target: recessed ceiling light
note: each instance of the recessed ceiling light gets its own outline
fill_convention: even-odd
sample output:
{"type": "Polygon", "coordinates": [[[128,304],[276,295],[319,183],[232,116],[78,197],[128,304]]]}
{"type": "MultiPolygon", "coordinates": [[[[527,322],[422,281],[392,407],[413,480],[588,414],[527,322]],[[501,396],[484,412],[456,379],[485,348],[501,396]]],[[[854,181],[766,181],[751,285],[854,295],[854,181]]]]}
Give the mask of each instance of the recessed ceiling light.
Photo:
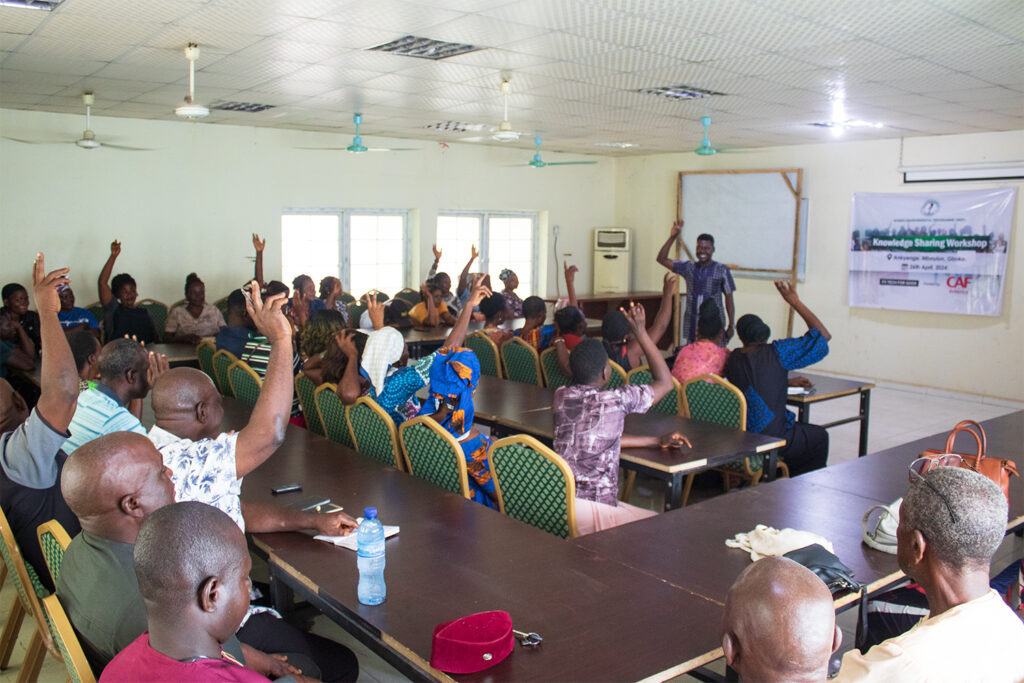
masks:
{"type": "Polygon", "coordinates": [[[877,129],[885,127],[885,124],[878,122],[869,122],[861,120],[846,120],[842,121],[811,122],[809,125],[817,127],[832,129],[837,128],[843,129],[868,127],[877,129]]]}
{"type": "Polygon", "coordinates": [[[713,96],[720,96],[725,95],[725,93],[684,85],[673,85],[639,89],[633,92],[645,94],[649,94],[675,100],[698,99],[713,96]]]}
{"type": "Polygon", "coordinates": [[[385,52],[400,55],[434,60],[438,60],[478,50],[483,48],[466,43],[454,43],[410,35],[406,35],[396,40],[370,48],[368,50],[385,52]]]}
{"type": "Polygon", "coordinates": [[[599,142],[594,144],[595,146],[617,148],[622,149],[635,147],[640,146],[636,143],[620,142],[599,142]]]}
{"type": "Polygon", "coordinates": [[[51,11],[64,0],[0,0],[0,6],[6,6],[27,9],[31,9],[45,11],[51,11]]]}

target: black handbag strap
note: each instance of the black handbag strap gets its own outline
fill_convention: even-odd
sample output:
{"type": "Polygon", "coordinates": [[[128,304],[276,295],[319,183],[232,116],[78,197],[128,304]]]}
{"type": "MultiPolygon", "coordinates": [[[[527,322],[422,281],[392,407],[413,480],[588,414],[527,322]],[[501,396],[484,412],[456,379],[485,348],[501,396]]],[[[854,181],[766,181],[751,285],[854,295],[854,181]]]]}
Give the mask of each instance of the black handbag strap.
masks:
{"type": "Polygon", "coordinates": [[[868,648],[866,645],[868,637],[868,597],[867,584],[861,586],[859,607],[858,610],[858,620],[855,638],[855,645],[862,654],[866,654],[868,648]]]}

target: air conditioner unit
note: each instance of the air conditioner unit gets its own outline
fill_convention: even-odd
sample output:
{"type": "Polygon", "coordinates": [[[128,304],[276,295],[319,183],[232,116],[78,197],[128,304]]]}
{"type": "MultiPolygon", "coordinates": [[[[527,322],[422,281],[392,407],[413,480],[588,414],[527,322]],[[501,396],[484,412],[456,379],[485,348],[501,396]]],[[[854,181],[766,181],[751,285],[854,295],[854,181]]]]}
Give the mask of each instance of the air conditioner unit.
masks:
{"type": "Polygon", "coordinates": [[[631,291],[631,272],[632,250],[630,230],[625,228],[599,228],[594,230],[593,252],[594,256],[593,279],[593,291],[594,295],[625,293],[631,291]]]}

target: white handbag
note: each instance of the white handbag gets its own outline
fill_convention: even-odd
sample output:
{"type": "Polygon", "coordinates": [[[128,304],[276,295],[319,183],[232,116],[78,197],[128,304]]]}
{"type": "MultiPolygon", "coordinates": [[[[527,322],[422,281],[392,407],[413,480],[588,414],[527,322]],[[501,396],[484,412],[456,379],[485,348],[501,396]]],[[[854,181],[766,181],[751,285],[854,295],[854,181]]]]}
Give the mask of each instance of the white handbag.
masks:
{"type": "Polygon", "coordinates": [[[862,539],[865,544],[874,549],[891,554],[897,554],[897,529],[899,522],[899,509],[902,502],[902,497],[889,505],[875,505],[866,512],[862,519],[863,534],[862,539]],[[869,521],[875,511],[880,511],[873,524],[869,521]]]}

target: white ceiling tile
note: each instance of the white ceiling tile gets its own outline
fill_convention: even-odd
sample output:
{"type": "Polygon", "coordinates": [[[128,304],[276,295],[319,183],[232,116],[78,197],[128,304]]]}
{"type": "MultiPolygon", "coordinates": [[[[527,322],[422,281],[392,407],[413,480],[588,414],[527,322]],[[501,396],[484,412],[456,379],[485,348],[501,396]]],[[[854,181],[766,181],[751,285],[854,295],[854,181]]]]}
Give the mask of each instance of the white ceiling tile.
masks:
{"type": "Polygon", "coordinates": [[[425,37],[459,43],[465,43],[483,47],[503,47],[507,44],[548,32],[545,28],[504,21],[476,14],[471,14],[424,29],[425,37]]]}
{"type": "Polygon", "coordinates": [[[24,108],[25,105],[36,105],[48,98],[46,94],[36,93],[26,93],[16,92],[5,88],[0,91],[0,107],[13,108],[24,108]]]}
{"type": "Polygon", "coordinates": [[[849,40],[853,36],[842,31],[819,26],[807,21],[796,20],[786,23],[779,23],[757,28],[749,28],[725,33],[716,37],[726,41],[737,43],[750,47],[772,52],[791,51],[799,48],[820,46],[849,40]]]}
{"type": "Polygon", "coordinates": [[[422,93],[443,87],[450,88],[459,86],[452,84],[420,78],[414,78],[395,73],[381,75],[362,82],[361,85],[373,89],[386,90],[407,93],[422,93]]]}
{"type": "Polygon", "coordinates": [[[18,54],[47,58],[73,60],[80,59],[103,62],[112,62],[119,56],[132,50],[134,45],[127,43],[121,43],[102,41],[80,41],[67,38],[34,36],[21,44],[17,51],[18,54]]]}
{"type": "MultiPolygon", "coordinates": [[[[10,68],[5,65],[4,68],[0,68],[0,83],[28,83],[49,84],[61,86],[67,86],[79,80],[81,76],[69,73],[51,72],[39,72],[28,70],[22,70],[10,68]]],[[[4,89],[0,87],[0,92],[4,89]]]]}
{"type": "Polygon", "coordinates": [[[381,75],[380,72],[347,68],[341,68],[324,64],[317,64],[307,66],[287,75],[286,79],[291,79],[315,83],[325,84],[324,92],[341,86],[361,83],[381,75]]]}
{"type": "Polygon", "coordinates": [[[993,102],[1005,102],[1014,103],[1018,106],[1024,106],[1024,99],[1020,92],[1003,87],[984,87],[972,89],[943,89],[932,92],[921,93],[926,96],[945,101],[970,103],[980,105],[987,105],[993,102]]]}
{"type": "MultiPolygon", "coordinates": [[[[160,87],[132,98],[131,102],[150,104],[163,104],[169,107],[173,114],[173,109],[181,105],[188,93],[187,87],[170,85],[160,87]]],[[[215,100],[228,98],[236,91],[231,89],[209,88],[197,89],[196,97],[197,103],[207,105],[215,100]]]]}
{"type": "Polygon", "coordinates": [[[592,78],[599,78],[606,77],[616,74],[612,70],[591,65],[585,65],[578,62],[561,61],[547,63],[521,68],[519,72],[544,76],[560,79],[582,81],[592,78]]]}
{"type": "Polygon", "coordinates": [[[96,77],[123,80],[144,80],[154,84],[167,84],[172,83],[187,75],[187,69],[158,69],[148,66],[118,62],[106,66],[92,74],[96,77]]]}
{"type": "Polygon", "coordinates": [[[454,56],[445,60],[446,63],[462,64],[498,70],[515,70],[547,63],[555,60],[551,58],[538,55],[533,55],[501,49],[485,49],[454,56]]]}
{"type": "Polygon", "coordinates": [[[790,14],[778,11],[768,3],[759,3],[748,0],[688,0],[684,2],[676,2],[647,14],[650,19],[705,34],[714,35],[751,28],[762,29],[772,24],[792,22],[793,18],[790,14]]]}
{"type": "Polygon", "coordinates": [[[352,49],[364,49],[386,43],[402,36],[401,32],[388,29],[358,26],[342,22],[323,20],[305,22],[279,34],[279,38],[292,41],[352,49]]]}
{"type": "Polygon", "coordinates": [[[190,42],[198,43],[201,55],[196,65],[201,68],[211,56],[228,54],[245,48],[261,40],[264,36],[254,33],[247,33],[239,31],[215,29],[207,26],[188,26],[172,24],[140,42],[144,45],[155,48],[175,49],[184,61],[184,47],[190,42]]]}
{"type": "Polygon", "coordinates": [[[361,50],[354,50],[332,58],[325,60],[321,64],[334,68],[345,69],[349,68],[384,73],[390,73],[398,71],[410,65],[417,65],[426,60],[424,60],[381,52],[361,50]]]}
{"type": "Polygon", "coordinates": [[[0,6],[0,26],[5,33],[28,34],[32,33],[45,21],[51,17],[52,13],[37,11],[28,11],[19,8],[0,6]]]}
{"type": "Polygon", "coordinates": [[[90,60],[82,60],[71,58],[52,58],[34,55],[25,55],[17,53],[12,53],[4,61],[3,65],[4,69],[10,69],[64,74],[72,76],[84,76],[93,73],[106,66],[106,62],[90,60]]]}
{"type": "Polygon", "coordinates": [[[443,8],[455,11],[470,13],[484,11],[510,2],[510,0],[408,0],[411,4],[425,5],[443,8]]]}
{"type": "Polygon", "coordinates": [[[171,2],[164,0],[132,0],[129,13],[122,3],[109,0],[68,0],[57,10],[59,15],[77,15],[119,21],[124,21],[128,16],[132,22],[164,24],[172,22],[201,7],[207,0],[175,0],[171,2]]]}
{"type": "Polygon", "coordinates": [[[670,57],[640,50],[626,48],[607,52],[603,52],[580,58],[572,61],[589,66],[597,67],[620,73],[628,73],[649,71],[654,69],[665,68],[678,62],[670,57]]]}
{"type": "Polygon", "coordinates": [[[1009,39],[991,30],[966,23],[934,30],[881,36],[874,40],[887,47],[910,54],[925,56],[937,54],[947,53],[951,45],[970,45],[972,50],[1002,45],[1008,43],[1009,39]]]}
{"type": "Polygon", "coordinates": [[[150,35],[162,27],[161,23],[136,21],[134,17],[125,16],[120,19],[114,19],[109,16],[101,17],[79,14],[67,14],[58,10],[53,13],[53,17],[39,28],[33,35],[62,40],[74,40],[86,43],[91,41],[134,44],[142,36],[150,35]]]}
{"type": "Polygon", "coordinates": [[[986,0],[982,2],[965,2],[961,0],[933,0],[935,4],[953,14],[1017,40],[1024,40],[1024,17],[1019,0],[986,0]]]}
{"type": "Polygon", "coordinates": [[[752,55],[710,62],[714,67],[746,76],[764,76],[769,77],[773,74],[800,71],[815,70],[816,66],[805,62],[775,54],[764,53],[756,55],[752,55]]]}
{"type": "Polygon", "coordinates": [[[484,15],[502,20],[560,30],[599,23],[622,21],[625,15],[608,7],[603,7],[599,5],[575,0],[521,0],[480,12],[484,15]]]}
{"type": "Polygon", "coordinates": [[[248,8],[242,3],[218,4],[210,4],[184,17],[176,22],[180,26],[206,29],[214,32],[227,31],[269,36],[304,23],[304,18],[275,13],[269,8],[248,8]]]}
{"type": "MultiPolygon", "coordinates": [[[[411,34],[418,35],[427,28],[463,17],[462,13],[429,6],[412,4],[401,0],[375,0],[371,2],[360,2],[350,3],[338,11],[328,14],[323,18],[347,24],[362,26],[391,31],[401,35],[411,34]]],[[[436,37],[431,34],[424,37],[436,37]]]]}
{"type": "MultiPolygon", "coordinates": [[[[512,93],[521,93],[528,92],[534,95],[537,88],[563,82],[562,80],[525,71],[507,74],[512,93]]],[[[501,97],[501,82],[505,79],[502,74],[488,70],[485,75],[463,81],[465,85],[483,89],[491,92],[495,101],[500,103],[501,97]]]]}
{"type": "Polygon", "coordinates": [[[852,64],[873,63],[882,62],[906,57],[905,53],[885,47],[866,39],[856,39],[843,41],[810,47],[802,47],[798,49],[779,51],[780,54],[821,67],[841,69],[852,64]]]}
{"type": "Polygon", "coordinates": [[[0,50],[4,54],[0,54],[0,64],[7,55],[6,53],[12,51],[22,43],[32,39],[24,34],[8,33],[0,32],[0,50]]]}
{"type": "Polygon", "coordinates": [[[244,90],[233,93],[232,98],[236,101],[267,104],[277,107],[286,107],[302,101],[309,98],[301,95],[292,95],[287,93],[250,90],[244,90]]]}
{"type": "Polygon", "coordinates": [[[17,93],[23,95],[33,94],[40,95],[55,95],[64,91],[66,87],[55,83],[51,83],[39,82],[31,80],[27,80],[19,82],[4,82],[0,88],[0,99],[6,94],[17,93]]]}
{"type": "Polygon", "coordinates": [[[447,60],[419,60],[419,63],[396,72],[411,77],[421,77],[433,80],[454,83],[468,82],[476,79],[491,78],[497,83],[501,80],[499,72],[494,69],[457,63],[447,60]]]}
{"type": "Polygon", "coordinates": [[[630,15],[621,20],[585,26],[577,27],[568,31],[570,33],[626,47],[639,47],[694,38],[700,35],[699,30],[684,28],[666,23],[648,20],[637,16],[630,15]]]}
{"type": "Polygon", "coordinates": [[[903,79],[886,80],[885,84],[908,92],[923,93],[944,89],[948,90],[984,88],[988,84],[984,81],[965,74],[953,72],[938,74],[933,74],[903,79]]]}
{"type": "Polygon", "coordinates": [[[727,41],[717,37],[699,35],[692,37],[685,37],[647,45],[643,48],[658,54],[663,54],[683,61],[696,62],[700,63],[755,54],[763,51],[760,47],[736,41],[727,41]]]}
{"type": "Polygon", "coordinates": [[[563,32],[551,32],[507,44],[504,49],[527,54],[543,56],[550,60],[573,60],[598,53],[621,49],[620,45],[563,32]]]}
{"type": "Polygon", "coordinates": [[[927,57],[928,61],[942,65],[960,72],[971,72],[997,64],[1011,68],[1018,69],[1024,74],[1024,41],[1019,43],[967,50],[952,50],[931,54],[927,57]]]}
{"type": "Polygon", "coordinates": [[[314,82],[298,80],[290,77],[285,77],[262,82],[259,86],[260,91],[281,96],[289,96],[293,103],[303,99],[317,96],[333,88],[321,82],[314,82]]]}
{"type": "Polygon", "coordinates": [[[111,103],[127,100],[154,89],[159,86],[150,82],[101,78],[93,76],[88,76],[67,87],[58,94],[67,95],[79,95],[84,92],[93,92],[95,97],[95,106],[98,108],[107,106],[111,103]]]}

